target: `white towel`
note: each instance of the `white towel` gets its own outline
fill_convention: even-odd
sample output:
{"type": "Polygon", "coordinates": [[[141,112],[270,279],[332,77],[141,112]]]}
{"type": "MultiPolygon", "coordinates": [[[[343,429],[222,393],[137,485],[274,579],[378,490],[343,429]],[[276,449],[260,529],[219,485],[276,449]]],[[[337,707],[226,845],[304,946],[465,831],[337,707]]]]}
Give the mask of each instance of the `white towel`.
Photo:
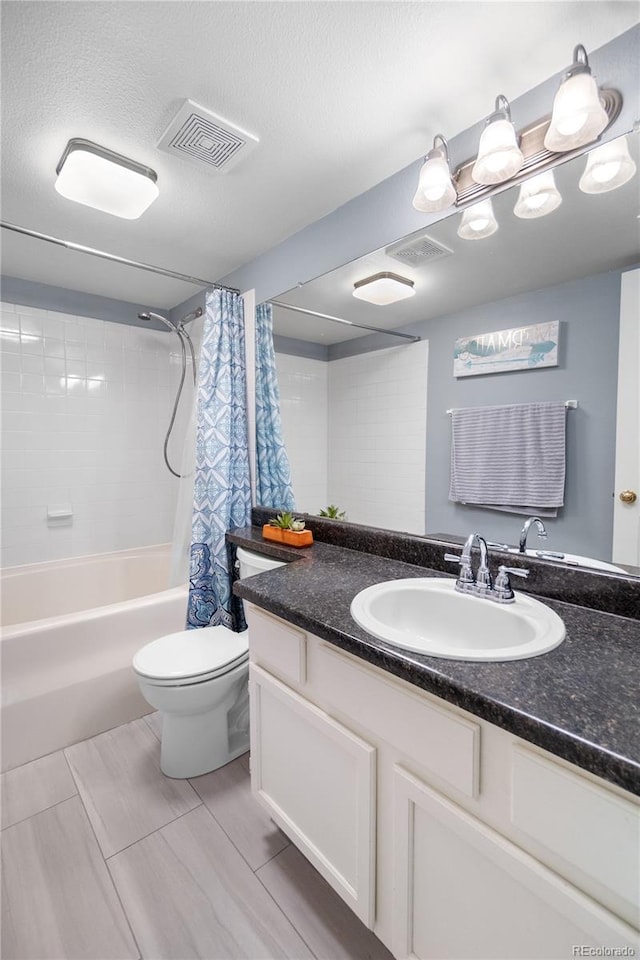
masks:
{"type": "Polygon", "coordinates": [[[452,411],[452,426],[450,500],[517,513],[540,513],[545,516],[556,516],[558,507],[563,507],[566,460],[566,409],[563,401],[459,409],[452,411]]]}

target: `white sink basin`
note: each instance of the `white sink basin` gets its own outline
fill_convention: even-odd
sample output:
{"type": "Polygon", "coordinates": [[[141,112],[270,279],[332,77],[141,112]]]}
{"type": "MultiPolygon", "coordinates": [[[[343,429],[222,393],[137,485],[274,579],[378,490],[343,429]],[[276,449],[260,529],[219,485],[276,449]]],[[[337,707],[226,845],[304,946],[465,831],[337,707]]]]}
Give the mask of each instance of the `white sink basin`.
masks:
{"type": "Polygon", "coordinates": [[[549,651],[560,644],[565,636],[565,627],[560,617],[547,606],[531,597],[517,592],[514,604],[502,604],[457,592],[454,581],[440,578],[417,578],[384,582],[362,590],[352,601],[351,614],[356,622],[370,634],[393,645],[439,658],[478,661],[502,661],[533,657],[549,651]]]}

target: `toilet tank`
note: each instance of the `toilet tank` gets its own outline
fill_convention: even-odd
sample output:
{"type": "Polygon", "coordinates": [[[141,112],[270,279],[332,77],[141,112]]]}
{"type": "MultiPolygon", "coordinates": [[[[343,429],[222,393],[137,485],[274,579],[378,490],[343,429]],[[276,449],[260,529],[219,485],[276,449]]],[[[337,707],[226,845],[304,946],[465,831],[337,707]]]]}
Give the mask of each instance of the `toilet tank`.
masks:
{"type": "Polygon", "coordinates": [[[283,566],[286,562],[252,552],[241,547],[237,547],[237,557],[239,565],[239,575],[241,579],[283,566]]]}

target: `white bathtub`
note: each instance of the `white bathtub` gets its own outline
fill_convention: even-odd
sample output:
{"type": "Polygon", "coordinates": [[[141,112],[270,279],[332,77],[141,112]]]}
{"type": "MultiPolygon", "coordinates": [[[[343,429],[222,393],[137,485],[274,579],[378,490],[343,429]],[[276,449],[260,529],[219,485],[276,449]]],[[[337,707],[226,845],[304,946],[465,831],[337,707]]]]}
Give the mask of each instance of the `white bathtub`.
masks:
{"type": "Polygon", "coordinates": [[[187,602],[187,586],[167,589],[170,565],[170,545],[163,545],[5,569],[0,575],[2,595],[2,626],[0,644],[2,672],[2,771],[18,765],[141,716],[152,711],[140,693],[130,664],[135,651],[152,639],[184,628],[187,602]]]}

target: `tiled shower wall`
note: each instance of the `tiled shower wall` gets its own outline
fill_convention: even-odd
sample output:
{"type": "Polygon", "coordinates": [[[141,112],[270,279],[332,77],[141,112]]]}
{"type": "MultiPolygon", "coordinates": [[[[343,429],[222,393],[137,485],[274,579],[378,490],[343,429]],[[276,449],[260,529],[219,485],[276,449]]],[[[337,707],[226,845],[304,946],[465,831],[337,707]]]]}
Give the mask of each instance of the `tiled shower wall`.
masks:
{"type": "Polygon", "coordinates": [[[327,503],[327,369],[329,365],[323,361],[276,353],[276,360],[281,406],[283,436],[290,462],[297,511],[317,514],[327,503]]]}
{"type": "Polygon", "coordinates": [[[329,420],[328,490],[331,501],[345,509],[349,521],[421,534],[425,529],[425,486],[427,375],[428,342],[421,342],[336,360],[328,363],[329,420]]]}
{"type": "MultiPolygon", "coordinates": [[[[164,465],[162,449],[181,368],[178,339],[170,334],[139,327],[2,303],[0,352],[2,361],[2,567],[168,542],[172,539],[178,480],[171,476],[164,465]],[[71,507],[73,520],[47,520],[47,512],[71,507]]],[[[192,399],[189,368],[181,414],[175,426],[169,453],[175,464],[180,464],[187,411],[192,399]]]]}
{"type": "Polygon", "coordinates": [[[354,522],[413,532],[425,532],[425,484],[427,373],[428,343],[423,342],[326,362],[280,354],[276,355],[280,391],[284,437],[291,464],[297,510],[314,513],[330,502],[347,511],[347,518],[354,522]]]}

